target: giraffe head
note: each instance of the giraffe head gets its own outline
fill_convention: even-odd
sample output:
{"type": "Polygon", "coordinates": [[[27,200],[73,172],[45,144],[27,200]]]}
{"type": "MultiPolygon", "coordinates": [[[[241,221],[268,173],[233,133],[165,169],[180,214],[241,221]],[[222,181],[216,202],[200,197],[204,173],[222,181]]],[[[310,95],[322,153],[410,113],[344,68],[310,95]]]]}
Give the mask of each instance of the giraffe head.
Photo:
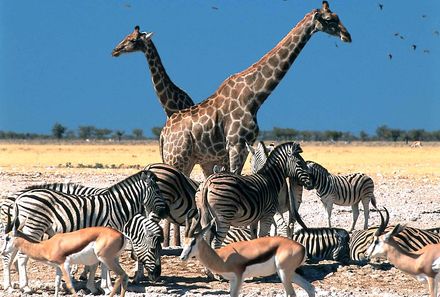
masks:
{"type": "Polygon", "coordinates": [[[123,53],[127,53],[139,51],[145,51],[145,42],[151,38],[154,32],[141,32],[139,26],[135,26],[134,31],[128,35],[114,48],[112,52],[112,56],[117,57],[123,53]]]}
{"type": "Polygon", "coordinates": [[[351,42],[352,40],[350,34],[340,20],[337,14],[333,13],[330,9],[327,1],[323,1],[322,9],[316,9],[314,13],[313,18],[315,22],[315,30],[325,32],[331,35],[339,37],[344,42],[351,42]]]}

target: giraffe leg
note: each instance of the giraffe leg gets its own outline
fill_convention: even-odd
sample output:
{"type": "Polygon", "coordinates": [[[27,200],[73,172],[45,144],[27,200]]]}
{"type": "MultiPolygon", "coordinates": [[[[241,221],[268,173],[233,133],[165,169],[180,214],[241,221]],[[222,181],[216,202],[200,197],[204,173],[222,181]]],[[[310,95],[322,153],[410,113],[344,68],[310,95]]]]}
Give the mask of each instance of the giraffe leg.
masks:
{"type": "Polygon", "coordinates": [[[181,245],[180,236],[180,225],[175,223],[173,223],[173,230],[174,232],[173,236],[174,238],[173,242],[175,246],[179,246],[181,245]]]}
{"type": "Polygon", "coordinates": [[[167,218],[164,223],[163,231],[164,237],[163,247],[169,247],[170,239],[170,222],[167,218]]]}
{"type": "Polygon", "coordinates": [[[244,144],[233,144],[230,142],[228,142],[229,153],[229,157],[230,171],[236,174],[241,174],[241,172],[248,154],[248,150],[244,144]]]}

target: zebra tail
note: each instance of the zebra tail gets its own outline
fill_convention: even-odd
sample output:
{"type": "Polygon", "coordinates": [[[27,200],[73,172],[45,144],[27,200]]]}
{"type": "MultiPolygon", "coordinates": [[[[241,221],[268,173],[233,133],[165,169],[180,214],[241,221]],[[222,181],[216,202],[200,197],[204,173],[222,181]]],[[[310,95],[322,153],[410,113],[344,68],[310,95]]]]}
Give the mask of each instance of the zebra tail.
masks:
{"type": "Polygon", "coordinates": [[[370,200],[371,203],[376,210],[378,210],[376,202],[376,198],[375,195],[373,195],[370,200]]]}
{"type": "Polygon", "coordinates": [[[214,224],[211,229],[211,232],[216,235],[217,227],[218,217],[215,211],[211,206],[208,201],[209,186],[207,186],[208,181],[210,180],[206,180],[203,184],[201,193],[202,197],[201,196],[202,214],[201,221],[204,226],[206,226],[210,223],[211,219],[214,219],[214,224]]]}
{"type": "Polygon", "coordinates": [[[304,230],[308,230],[308,228],[304,222],[303,221],[295,206],[293,206],[293,211],[294,217],[296,221],[304,230]]]}

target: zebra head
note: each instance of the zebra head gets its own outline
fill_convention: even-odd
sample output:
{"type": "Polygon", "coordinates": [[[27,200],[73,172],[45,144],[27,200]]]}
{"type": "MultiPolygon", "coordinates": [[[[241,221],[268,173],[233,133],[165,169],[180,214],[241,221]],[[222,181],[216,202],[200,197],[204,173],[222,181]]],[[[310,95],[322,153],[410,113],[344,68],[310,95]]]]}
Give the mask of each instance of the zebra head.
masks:
{"type": "Polygon", "coordinates": [[[266,162],[269,155],[269,152],[265,145],[263,141],[259,141],[261,142],[258,142],[257,147],[255,148],[246,143],[246,145],[249,151],[251,156],[250,160],[251,174],[255,174],[256,173],[263,167],[266,162]]]}
{"type": "MultiPolygon", "coordinates": [[[[304,160],[301,155],[300,155],[303,151],[299,143],[294,142],[290,142],[277,147],[285,146],[285,150],[287,158],[287,171],[288,169],[287,175],[294,178],[303,186],[308,190],[313,188],[313,184],[311,174],[310,176],[309,170],[304,160]]],[[[273,154],[274,154],[277,148],[275,148],[273,154]]]]}
{"type": "Polygon", "coordinates": [[[152,171],[148,170],[142,170],[140,178],[145,185],[145,195],[143,199],[143,204],[145,208],[145,211],[149,213],[152,212],[156,213],[160,218],[166,218],[169,214],[169,207],[164,199],[162,194],[156,181],[157,180],[156,176],[152,171]]]}
{"type": "Polygon", "coordinates": [[[131,239],[134,254],[137,260],[140,261],[147,271],[149,280],[154,282],[161,276],[161,254],[162,248],[161,244],[163,241],[163,232],[161,226],[157,223],[161,218],[155,218],[153,219],[147,218],[140,214],[137,214],[127,222],[124,228],[124,234],[131,239]]]}
{"type": "Polygon", "coordinates": [[[374,234],[373,241],[366,251],[365,256],[369,259],[373,257],[378,257],[385,256],[387,252],[387,243],[391,241],[393,237],[402,231],[405,227],[398,224],[390,231],[384,234],[385,228],[387,227],[389,219],[389,214],[386,208],[384,207],[386,217],[385,221],[381,212],[379,212],[381,219],[381,223],[379,227],[374,234]]]}

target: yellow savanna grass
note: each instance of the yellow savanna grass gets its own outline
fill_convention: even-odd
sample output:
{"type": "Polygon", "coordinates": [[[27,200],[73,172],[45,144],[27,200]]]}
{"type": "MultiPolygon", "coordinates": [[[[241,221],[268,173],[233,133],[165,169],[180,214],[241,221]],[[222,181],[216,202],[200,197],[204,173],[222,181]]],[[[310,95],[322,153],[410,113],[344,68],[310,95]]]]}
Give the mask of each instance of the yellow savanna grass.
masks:
{"type": "MultiPolygon", "coordinates": [[[[139,168],[151,163],[161,162],[158,143],[152,140],[151,142],[121,144],[115,143],[49,143],[45,144],[29,143],[0,143],[0,166],[2,170],[22,170],[43,171],[46,167],[78,171],[85,167],[92,168],[105,168],[96,172],[103,173],[112,168],[139,168]]],[[[335,174],[339,173],[362,172],[372,175],[380,174],[384,176],[390,176],[395,175],[411,177],[424,177],[440,179],[440,147],[436,144],[425,144],[420,148],[414,148],[404,145],[381,144],[377,145],[353,144],[331,144],[309,143],[302,143],[304,159],[318,162],[335,174]]],[[[249,166],[246,162],[244,173],[249,172],[249,166]]],[[[201,169],[196,168],[196,173],[201,169]]]]}

